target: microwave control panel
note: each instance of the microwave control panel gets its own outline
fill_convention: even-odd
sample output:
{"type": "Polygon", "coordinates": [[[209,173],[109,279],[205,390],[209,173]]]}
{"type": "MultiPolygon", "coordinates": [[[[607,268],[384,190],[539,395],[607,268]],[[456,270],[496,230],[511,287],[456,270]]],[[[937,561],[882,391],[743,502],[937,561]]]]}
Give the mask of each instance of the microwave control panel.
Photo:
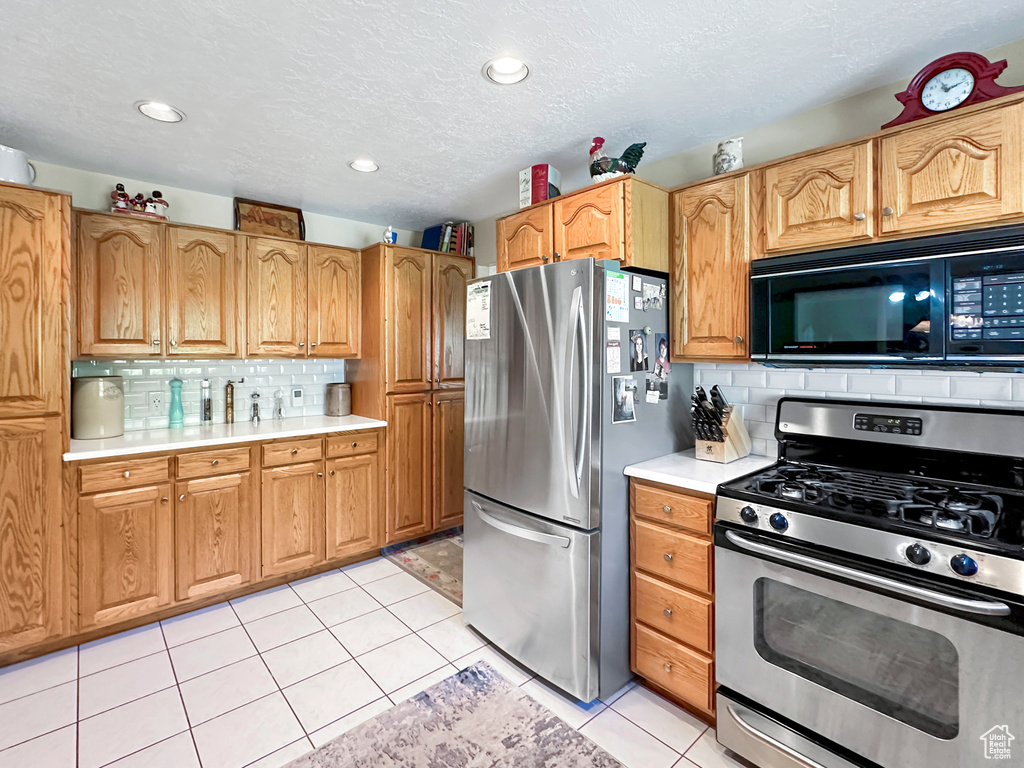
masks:
{"type": "Polygon", "coordinates": [[[955,276],[952,280],[952,305],[950,313],[951,339],[955,341],[978,340],[1009,341],[1024,341],[1024,271],[983,275],[955,276]]]}

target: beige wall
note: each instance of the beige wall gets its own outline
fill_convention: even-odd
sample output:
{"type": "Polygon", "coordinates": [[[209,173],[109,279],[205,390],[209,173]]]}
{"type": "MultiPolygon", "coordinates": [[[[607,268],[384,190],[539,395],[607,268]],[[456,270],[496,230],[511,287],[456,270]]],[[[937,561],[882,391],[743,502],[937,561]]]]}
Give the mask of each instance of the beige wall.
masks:
{"type": "MultiPolygon", "coordinates": [[[[875,131],[900,113],[902,106],[894,99],[895,94],[905,89],[914,73],[905,79],[759,127],[739,127],[732,136],[744,136],[744,164],[750,166],[821,146],[852,139],[875,131]]],[[[641,164],[636,175],[662,186],[672,188],[712,176],[712,157],[716,149],[717,141],[660,160],[641,164]]],[[[1024,84],[1024,38],[984,53],[992,61],[1005,59],[1010,63],[997,82],[1008,85],[1024,84]]],[[[478,263],[492,264],[496,263],[495,219],[475,222],[477,235],[476,251],[478,263]]]]}
{"type": "MultiPolygon", "coordinates": [[[[109,206],[109,194],[117,182],[123,182],[130,195],[143,191],[147,196],[155,189],[159,189],[170,204],[169,217],[174,222],[229,229],[234,227],[233,198],[224,196],[171,187],[158,182],[137,180],[33,161],[37,174],[34,186],[70,192],[74,206],[94,210],[107,210],[109,206]]],[[[358,248],[366,247],[380,240],[386,225],[356,221],[334,216],[303,211],[307,241],[358,248]]],[[[421,242],[421,232],[397,230],[399,244],[419,246],[421,242]]]]}

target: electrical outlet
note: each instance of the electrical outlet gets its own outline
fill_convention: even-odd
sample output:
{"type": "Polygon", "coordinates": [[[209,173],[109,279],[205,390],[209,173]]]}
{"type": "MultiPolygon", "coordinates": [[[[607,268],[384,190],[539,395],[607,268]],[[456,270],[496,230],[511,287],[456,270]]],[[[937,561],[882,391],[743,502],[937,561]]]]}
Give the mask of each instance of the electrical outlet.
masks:
{"type": "Polygon", "coordinates": [[[152,416],[161,416],[166,415],[165,407],[164,392],[149,392],[149,411],[152,416]]]}

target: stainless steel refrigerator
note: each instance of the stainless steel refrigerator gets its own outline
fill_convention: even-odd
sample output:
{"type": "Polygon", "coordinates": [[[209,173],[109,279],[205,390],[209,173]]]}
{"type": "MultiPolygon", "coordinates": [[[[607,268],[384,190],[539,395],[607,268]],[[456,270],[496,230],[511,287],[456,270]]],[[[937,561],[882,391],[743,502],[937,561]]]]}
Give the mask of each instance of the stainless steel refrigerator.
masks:
{"type": "Polygon", "coordinates": [[[665,277],[622,273],[617,263],[582,259],[511,271],[472,281],[468,287],[466,355],[464,616],[467,622],[503,651],[547,681],[585,702],[611,694],[630,680],[628,483],[623,466],[693,446],[687,406],[692,385],[692,365],[668,364],[668,301],[665,277]]]}

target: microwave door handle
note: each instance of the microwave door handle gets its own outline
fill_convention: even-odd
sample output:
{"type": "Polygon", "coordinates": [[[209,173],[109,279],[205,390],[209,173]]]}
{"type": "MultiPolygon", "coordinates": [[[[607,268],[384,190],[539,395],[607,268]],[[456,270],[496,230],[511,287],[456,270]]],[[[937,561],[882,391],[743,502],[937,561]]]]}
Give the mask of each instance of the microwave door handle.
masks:
{"type": "Polygon", "coordinates": [[[478,502],[474,501],[472,503],[480,520],[493,528],[513,536],[538,543],[564,548],[568,548],[571,542],[568,537],[554,535],[519,527],[500,520],[486,513],[478,502]]]}
{"type": "Polygon", "coordinates": [[[1010,607],[1002,602],[965,599],[944,594],[940,592],[906,584],[893,580],[840,565],[823,561],[793,552],[780,550],[771,546],[752,541],[732,531],[726,531],[726,539],[739,548],[760,554],[782,558],[786,562],[804,566],[815,571],[845,578],[889,592],[926,601],[936,605],[966,613],[989,616],[1005,616],[1011,613],[1010,607]]]}
{"type": "Polygon", "coordinates": [[[800,768],[826,768],[822,764],[807,757],[781,742],[755,728],[744,720],[732,705],[726,705],[726,710],[736,726],[751,738],[767,745],[781,752],[791,761],[800,768]]]}

